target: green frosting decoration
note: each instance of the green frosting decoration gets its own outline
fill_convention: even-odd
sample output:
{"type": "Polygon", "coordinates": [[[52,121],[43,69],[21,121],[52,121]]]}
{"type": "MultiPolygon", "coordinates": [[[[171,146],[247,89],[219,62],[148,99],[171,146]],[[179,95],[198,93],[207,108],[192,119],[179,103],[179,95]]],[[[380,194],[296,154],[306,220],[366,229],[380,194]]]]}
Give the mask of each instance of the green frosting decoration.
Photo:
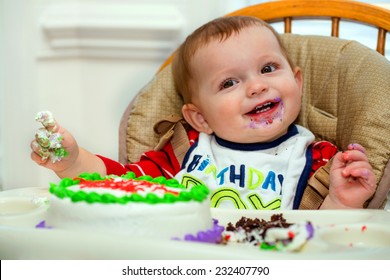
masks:
{"type": "Polygon", "coordinates": [[[86,202],[91,203],[98,202],[96,203],[101,203],[102,199],[100,194],[99,196],[99,194],[95,192],[92,192],[88,194],[86,198],[86,202]]]}
{"type": "Polygon", "coordinates": [[[49,192],[61,199],[68,197],[71,201],[76,203],[82,201],[89,203],[99,203],[108,204],[117,203],[122,204],[142,202],[142,203],[155,204],[194,201],[204,201],[210,193],[209,189],[203,185],[194,186],[188,190],[175,179],[167,179],[161,176],[154,178],[150,176],[144,176],[136,177],[133,172],[129,172],[121,176],[112,175],[102,176],[98,173],[82,173],[76,178],[65,178],[60,181],[59,184],[52,183],[51,182],[49,192]],[[162,185],[167,187],[180,189],[177,195],[167,192],[161,197],[153,193],[150,193],[143,195],[136,193],[131,193],[120,197],[107,193],[100,194],[96,192],[86,192],[82,190],[76,191],[70,190],[69,187],[83,182],[84,181],[103,181],[116,178],[121,178],[124,180],[144,181],[149,183],[162,185]]]}
{"type": "Polygon", "coordinates": [[[277,246],[274,244],[269,244],[265,242],[264,242],[260,244],[259,248],[262,250],[276,251],[277,250],[277,246]]]}

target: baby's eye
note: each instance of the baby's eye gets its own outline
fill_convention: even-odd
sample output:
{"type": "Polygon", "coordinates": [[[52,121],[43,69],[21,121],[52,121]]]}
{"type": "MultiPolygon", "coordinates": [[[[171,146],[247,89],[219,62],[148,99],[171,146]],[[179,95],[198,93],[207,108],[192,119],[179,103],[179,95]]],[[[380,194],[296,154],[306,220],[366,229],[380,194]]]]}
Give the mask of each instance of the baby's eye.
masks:
{"type": "Polygon", "coordinates": [[[231,78],[229,78],[225,80],[221,83],[220,88],[220,89],[224,89],[229,88],[237,84],[238,82],[235,80],[231,78]]]}
{"type": "Polygon", "coordinates": [[[265,66],[261,69],[261,73],[263,74],[266,73],[270,73],[276,70],[277,69],[276,65],[272,64],[269,64],[265,66]]]}

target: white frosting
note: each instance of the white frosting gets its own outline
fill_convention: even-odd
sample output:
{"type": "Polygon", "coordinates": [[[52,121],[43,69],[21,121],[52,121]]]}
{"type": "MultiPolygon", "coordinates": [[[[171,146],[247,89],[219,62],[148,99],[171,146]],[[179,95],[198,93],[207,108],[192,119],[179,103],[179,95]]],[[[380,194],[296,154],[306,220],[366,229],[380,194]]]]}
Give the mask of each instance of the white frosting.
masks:
{"type": "Polygon", "coordinates": [[[294,224],[287,228],[271,228],[267,230],[266,235],[264,239],[265,242],[272,243],[276,242],[280,240],[284,240],[289,238],[292,233],[293,237],[290,243],[283,247],[278,248],[283,251],[297,251],[301,249],[306,243],[310,236],[310,235],[306,227],[307,222],[300,223],[294,224]]]}
{"type": "Polygon", "coordinates": [[[41,111],[37,113],[35,117],[35,120],[41,123],[45,128],[52,127],[55,125],[55,121],[53,115],[50,111],[41,111]]]}

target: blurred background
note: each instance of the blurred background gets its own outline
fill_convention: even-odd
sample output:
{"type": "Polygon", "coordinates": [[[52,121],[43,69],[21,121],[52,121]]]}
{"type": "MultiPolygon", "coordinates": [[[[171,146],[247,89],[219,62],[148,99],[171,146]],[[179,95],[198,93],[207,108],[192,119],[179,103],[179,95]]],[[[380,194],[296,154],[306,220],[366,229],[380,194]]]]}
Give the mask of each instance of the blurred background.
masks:
{"type": "MultiPolygon", "coordinates": [[[[240,8],[265,1],[241,0],[142,0],[0,0],[0,189],[48,186],[49,181],[57,182],[58,178],[50,171],[35,164],[30,158],[30,144],[36,131],[41,125],[34,120],[36,112],[43,110],[50,110],[59,123],[72,133],[80,145],[93,153],[97,153],[114,159],[118,158],[118,129],[121,116],[128,104],[143,86],[150,81],[162,63],[190,32],[207,21],[240,8]]],[[[359,41],[373,49],[376,44],[376,30],[371,27],[356,29],[352,23],[341,22],[340,37],[345,39],[360,37],[359,41]]],[[[323,30],[323,35],[329,35],[328,21],[314,21],[310,24],[298,23],[293,25],[293,32],[303,34],[317,34],[323,30]]],[[[361,2],[373,3],[390,9],[390,0],[362,0],[361,2]]],[[[387,55],[390,56],[390,39],[387,35],[387,55]]],[[[280,33],[284,28],[280,25],[274,25],[280,33]]]]}

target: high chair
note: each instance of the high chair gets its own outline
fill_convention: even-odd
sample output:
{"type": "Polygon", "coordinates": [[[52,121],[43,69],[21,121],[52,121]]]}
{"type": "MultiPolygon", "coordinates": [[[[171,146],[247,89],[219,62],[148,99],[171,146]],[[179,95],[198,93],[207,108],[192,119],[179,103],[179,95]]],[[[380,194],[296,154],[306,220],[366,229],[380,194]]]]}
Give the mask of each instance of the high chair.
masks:
{"type": "MultiPolygon", "coordinates": [[[[317,140],[328,140],[344,151],[349,143],[359,143],[364,146],[378,180],[377,190],[373,198],[366,203],[366,208],[384,208],[390,187],[390,62],[384,57],[386,33],[390,30],[390,10],[368,4],[345,0],[325,0],[321,1],[301,0],[285,0],[253,5],[228,14],[227,16],[242,15],[258,17],[268,22],[284,21],[285,33],[280,35],[294,63],[302,68],[304,82],[302,104],[302,109],[296,123],[308,128],[315,134],[317,140]],[[378,27],[377,50],[372,50],[355,41],[338,38],[340,25],[345,20],[378,27]],[[291,34],[294,28],[294,22],[304,18],[318,18],[329,19],[330,36],[302,35],[291,34]]],[[[119,134],[119,162],[126,163],[138,161],[142,153],[154,149],[163,135],[176,143],[181,141],[174,131],[183,130],[182,122],[164,117],[173,115],[180,116],[183,101],[175,90],[171,70],[172,55],[161,67],[154,79],[147,84],[129,105],[122,117],[119,134]],[[160,123],[156,133],[153,129],[153,124],[160,123]]],[[[300,209],[315,209],[319,207],[327,193],[329,168],[325,166],[313,176],[302,201],[300,209]]]]}

